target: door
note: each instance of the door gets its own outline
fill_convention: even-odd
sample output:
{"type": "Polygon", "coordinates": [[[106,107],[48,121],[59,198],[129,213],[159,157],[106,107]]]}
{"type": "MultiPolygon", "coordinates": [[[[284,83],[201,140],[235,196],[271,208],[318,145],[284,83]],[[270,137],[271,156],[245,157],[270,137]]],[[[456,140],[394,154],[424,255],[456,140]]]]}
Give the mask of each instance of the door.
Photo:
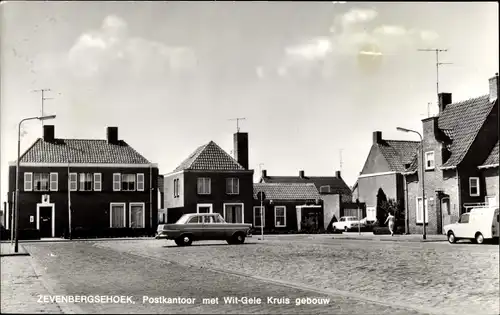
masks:
{"type": "Polygon", "coordinates": [[[186,229],[193,232],[194,238],[196,240],[202,239],[203,235],[203,225],[202,223],[203,217],[199,215],[196,215],[191,218],[186,224],[186,229]]]}
{"type": "Polygon", "coordinates": [[[39,219],[40,237],[52,237],[52,207],[40,207],[39,210],[39,219]]]}
{"type": "Polygon", "coordinates": [[[211,213],[211,209],[212,209],[210,204],[204,204],[202,205],[198,204],[197,207],[197,212],[200,213],[211,213]]]}
{"type": "Polygon", "coordinates": [[[225,205],[225,214],[224,212],[225,217],[225,221],[228,223],[243,223],[243,211],[242,205],[225,205]]]}

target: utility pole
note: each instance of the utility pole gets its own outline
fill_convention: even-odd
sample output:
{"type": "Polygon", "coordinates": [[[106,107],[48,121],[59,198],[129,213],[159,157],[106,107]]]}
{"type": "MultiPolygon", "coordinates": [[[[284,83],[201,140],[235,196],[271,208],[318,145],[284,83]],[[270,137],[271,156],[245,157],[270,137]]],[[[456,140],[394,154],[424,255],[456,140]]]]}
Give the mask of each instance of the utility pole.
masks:
{"type": "Polygon", "coordinates": [[[228,120],[231,121],[236,121],[237,130],[238,134],[240,130],[239,125],[239,121],[242,120],[246,120],[246,118],[242,117],[244,118],[233,118],[228,120]]]}
{"type": "Polygon", "coordinates": [[[435,52],[436,58],[436,90],[437,94],[436,95],[437,99],[437,103],[435,104],[439,104],[439,67],[442,65],[448,65],[453,63],[449,63],[441,62],[439,60],[439,53],[442,52],[446,52],[449,50],[447,49],[418,49],[418,51],[423,52],[435,52]]]}
{"type": "Polygon", "coordinates": [[[432,102],[428,102],[427,110],[427,114],[428,118],[431,116],[430,112],[430,108],[432,104],[432,102]]]}
{"type": "MultiPolygon", "coordinates": [[[[49,98],[45,97],[45,92],[50,92],[51,90],[47,88],[45,89],[40,89],[31,91],[36,93],[40,92],[41,94],[41,112],[40,117],[41,117],[45,116],[44,109],[44,104],[45,100],[50,100],[54,98],[49,98]]],[[[44,122],[42,119],[41,124],[42,122],[42,127],[44,126],[44,122]]]]}

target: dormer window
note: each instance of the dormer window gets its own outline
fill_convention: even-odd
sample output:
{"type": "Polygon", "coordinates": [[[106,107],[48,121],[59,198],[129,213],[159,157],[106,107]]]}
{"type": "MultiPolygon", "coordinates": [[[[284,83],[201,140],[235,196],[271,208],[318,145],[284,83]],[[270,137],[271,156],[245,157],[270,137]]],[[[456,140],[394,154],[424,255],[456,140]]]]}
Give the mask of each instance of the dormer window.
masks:
{"type": "Polygon", "coordinates": [[[434,170],[435,166],[435,162],[434,151],[428,151],[430,152],[425,152],[425,170],[434,170]]]}
{"type": "Polygon", "coordinates": [[[326,186],[321,186],[320,189],[320,193],[330,193],[331,191],[331,187],[328,185],[324,185],[326,186]]]}

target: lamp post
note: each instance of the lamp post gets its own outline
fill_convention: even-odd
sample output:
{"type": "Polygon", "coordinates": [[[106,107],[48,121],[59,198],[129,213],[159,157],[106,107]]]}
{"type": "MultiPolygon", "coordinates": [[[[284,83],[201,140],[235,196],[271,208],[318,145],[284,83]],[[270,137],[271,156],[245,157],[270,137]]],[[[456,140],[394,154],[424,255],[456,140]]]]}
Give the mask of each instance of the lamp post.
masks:
{"type": "Polygon", "coordinates": [[[18,129],[18,142],[16,168],[16,182],[15,205],[14,213],[15,217],[15,234],[14,236],[15,238],[14,250],[17,254],[18,250],[19,230],[19,207],[18,203],[19,189],[19,176],[20,154],[20,140],[21,126],[23,122],[30,120],[38,120],[42,121],[56,118],[56,115],[50,115],[48,116],[43,116],[31,117],[23,119],[19,122],[18,129]]]}
{"type": "Polygon", "coordinates": [[[416,133],[420,138],[421,161],[421,169],[422,177],[421,175],[422,187],[422,204],[423,226],[423,238],[425,241],[426,237],[426,219],[425,198],[425,178],[424,180],[425,173],[424,162],[425,164],[424,157],[423,138],[421,134],[419,132],[412,130],[400,127],[397,127],[397,130],[400,131],[410,133],[416,133]]]}

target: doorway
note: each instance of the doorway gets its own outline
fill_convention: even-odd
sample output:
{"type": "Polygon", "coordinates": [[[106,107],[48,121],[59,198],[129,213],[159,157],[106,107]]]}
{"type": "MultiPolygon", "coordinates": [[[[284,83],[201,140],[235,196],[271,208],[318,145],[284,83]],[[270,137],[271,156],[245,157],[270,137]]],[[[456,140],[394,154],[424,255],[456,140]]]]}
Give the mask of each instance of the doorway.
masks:
{"type": "Polygon", "coordinates": [[[40,237],[54,237],[55,231],[54,205],[37,205],[37,228],[40,232],[40,237]]]}
{"type": "Polygon", "coordinates": [[[212,204],[197,204],[197,213],[211,213],[213,212],[213,208],[212,204]]]}

